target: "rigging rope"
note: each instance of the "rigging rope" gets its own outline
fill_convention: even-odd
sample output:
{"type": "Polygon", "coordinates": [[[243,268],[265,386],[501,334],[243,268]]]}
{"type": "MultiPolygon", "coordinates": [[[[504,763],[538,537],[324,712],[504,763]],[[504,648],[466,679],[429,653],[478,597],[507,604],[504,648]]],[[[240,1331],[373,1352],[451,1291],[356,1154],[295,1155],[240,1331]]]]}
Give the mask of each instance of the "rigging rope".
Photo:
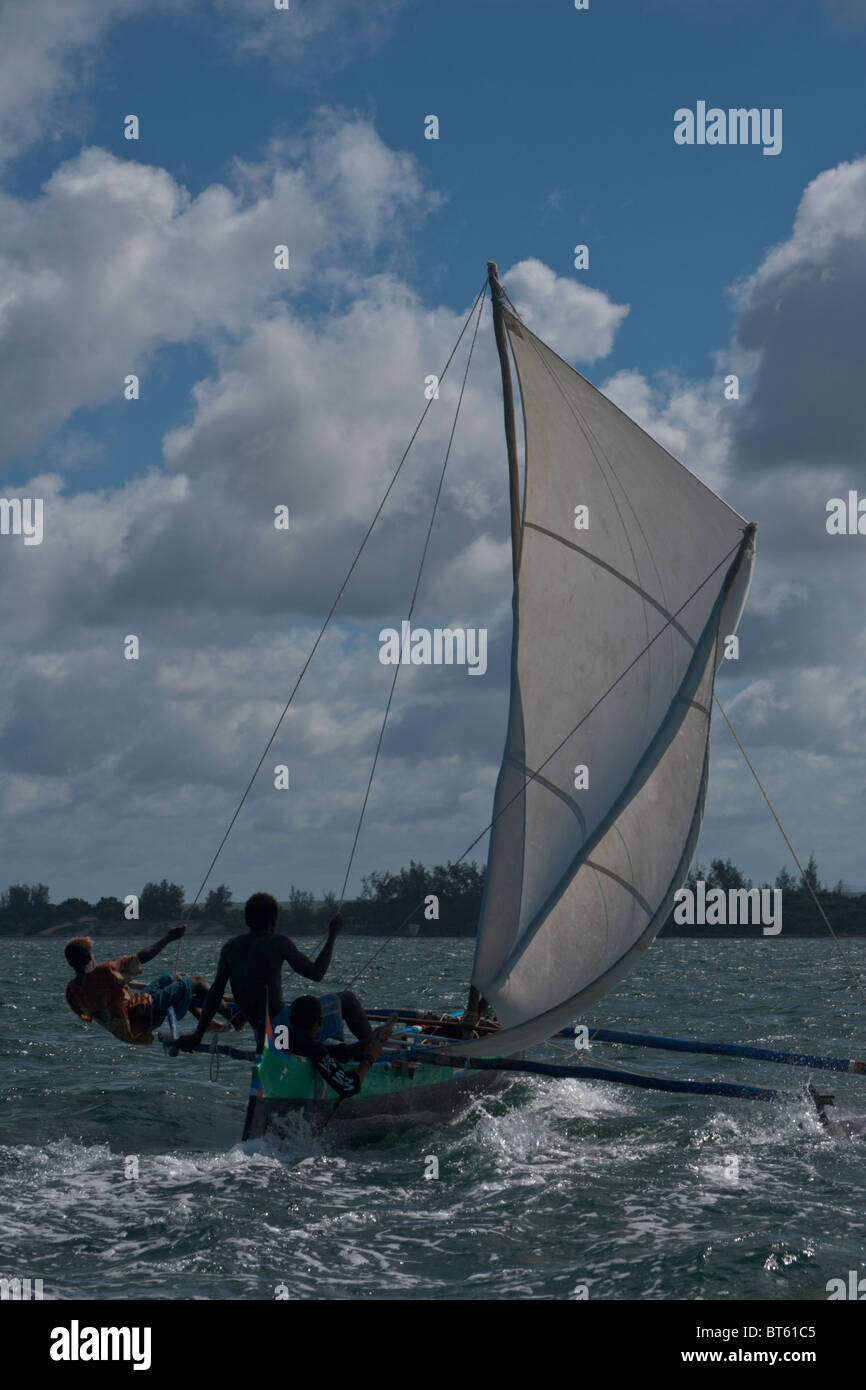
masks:
{"type": "MultiPolygon", "coordinates": [[[[412,434],[404,452],[386,489],[301,670],[282,711],[235,810],[191,904],[190,909],[197,904],[233,827],[306,673],[376,524],[435,398],[431,395],[412,434]]],[[[439,382],[443,381],[479,303],[483,301],[488,282],[486,278],[465,319],[453,348],[439,376],[439,382]]],[[[183,938],[179,938],[174,970],[178,969],[183,938]]]]}
{"type": "Polygon", "coordinates": [[[856,986],[866,1002],[866,990],[858,973],[850,960],[830,922],[779,818],[764,786],[717,695],[714,694],[714,700],[767,805],[791,855],[801,875],[802,882],[808,890],[816,907],[853,979],[856,986]]]}
{"type": "MultiPolygon", "coordinates": [[[[450,456],[484,306],[485,300],[482,291],[482,295],[450,434],[413,590],[407,616],[410,624],[413,615],[450,456]]],[[[395,666],[394,673],[382,722],[360,814],[357,825],[342,887],[339,903],[342,907],[366,810],[401,666],[399,661],[395,666]]]]}

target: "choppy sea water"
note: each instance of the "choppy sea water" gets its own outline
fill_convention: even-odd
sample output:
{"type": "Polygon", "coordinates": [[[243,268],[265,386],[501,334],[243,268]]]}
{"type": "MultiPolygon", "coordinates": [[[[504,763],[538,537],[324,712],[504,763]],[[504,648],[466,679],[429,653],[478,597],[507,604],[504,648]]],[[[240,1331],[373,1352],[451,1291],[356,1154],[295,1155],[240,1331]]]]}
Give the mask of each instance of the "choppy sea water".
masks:
{"type": "MultiPolygon", "coordinates": [[[[826,1300],[828,1280],[866,1274],[865,1137],[835,1138],[823,1130],[806,1100],[775,1104],[650,1094],[606,1083],[517,1078],[498,1094],[474,1100],[446,1119],[382,1127],[360,1139],[335,1124],[317,1138],[298,1123],[280,1139],[239,1144],[249,1075],[246,1064],[224,1061],[215,1082],[205,1055],[171,1059],[159,1048],[129,1048],[75,1019],[62,998],[68,973],[60,941],[4,941],[5,967],[0,998],[0,1275],[41,1280],[46,1298],[272,1299],[276,1296],[347,1299],[569,1299],[584,1285],[592,1299],[709,1300],[826,1300]]],[[[865,1008],[829,941],[658,941],[631,979],[583,1020],[600,1026],[858,1056],[866,1054],[865,1008]]],[[[368,1005],[460,1006],[472,952],[470,942],[418,939],[390,943],[355,988],[368,1005]]],[[[766,1064],[598,1046],[592,1057],[662,1074],[801,1087],[809,1074],[766,1064]]],[[[866,1117],[866,1079],[823,1072],[811,1079],[836,1093],[838,1115],[866,1117]]],[[[343,937],[327,984],[346,983],[378,944],[343,937]]],[[[219,942],[185,942],[182,967],[212,974],[219,942]]],[[[135,949],[139,938],[99,943],[112,957],[135,949]]],[[[858,968],[866,972],[866,940],[846,945],[858,968]]],[[[538,1051],[549,1060],[574,1058],[566,1052],[538,1051]]]]}

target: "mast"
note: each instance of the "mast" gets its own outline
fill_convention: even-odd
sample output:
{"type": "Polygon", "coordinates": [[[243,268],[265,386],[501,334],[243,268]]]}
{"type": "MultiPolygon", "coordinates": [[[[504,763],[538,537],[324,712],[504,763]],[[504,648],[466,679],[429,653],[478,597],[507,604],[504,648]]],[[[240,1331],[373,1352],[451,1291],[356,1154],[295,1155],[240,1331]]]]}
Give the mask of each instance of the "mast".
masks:
{"type": "MultiPolygon", "coordinates": [[[[505,433],[508,465],[512,548],[512,572],[515,596],[521,549],[521,505],[513,388],[507,336],[504,320],[504,293],[499,279],[497,262],[489,261],[487,266],[491,297],[495,338],[501,371],[505,433]]],[[[470,982],[467,1004],[462,1023],[469,1029],[474,1028],[487,1005],[477,987],[470,982]]]]}
{"type": "Polygon", "coordinates": [[[510,486],[511,531],[512,543],[513,577],[516,582],[520,559],[521,533],[520,484],[519,480],[513,387],[503,311],[504,301],[503,290],[499,280],[497,263],[491,261],[487,264],[492,303],[494,330],[501,371],[505,430],[510,486]]]}

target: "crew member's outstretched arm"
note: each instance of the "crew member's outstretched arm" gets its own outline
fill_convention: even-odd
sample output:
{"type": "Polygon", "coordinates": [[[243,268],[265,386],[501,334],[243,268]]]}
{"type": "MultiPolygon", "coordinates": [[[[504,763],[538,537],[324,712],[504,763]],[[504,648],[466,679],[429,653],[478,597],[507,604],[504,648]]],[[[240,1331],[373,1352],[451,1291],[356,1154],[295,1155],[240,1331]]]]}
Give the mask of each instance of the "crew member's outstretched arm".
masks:
{"type": "Polygon", "coordinates": [[[316,960],[312,961],[288,938],[284,938],[285,944],[283,958],[295,972],[305,978],[318,982],[324,978],[331,961],[335,940],[343,925],[342,915],[337,914],[329,924],[328,937],[316,960]]]}
{"type": "Polygon", "coordinates": [[[146,964],[164,949],[167,945],[183,936],[186,930],[186,924],[182,924],[172,929],[152,945],[139,950],[136,954],[142,965],[146,964]]]}
{"type": "Polygon", "coordinates": [[[223,951],[220,956],[214,980],[203,1002],[197,1027],[193,1033],[186,1035],[178,1040],[178,1048],[183,1051],[190,1051],[199,1043],[216,1012],[222,1000],[229,977],[229,968],[223,951]]]}

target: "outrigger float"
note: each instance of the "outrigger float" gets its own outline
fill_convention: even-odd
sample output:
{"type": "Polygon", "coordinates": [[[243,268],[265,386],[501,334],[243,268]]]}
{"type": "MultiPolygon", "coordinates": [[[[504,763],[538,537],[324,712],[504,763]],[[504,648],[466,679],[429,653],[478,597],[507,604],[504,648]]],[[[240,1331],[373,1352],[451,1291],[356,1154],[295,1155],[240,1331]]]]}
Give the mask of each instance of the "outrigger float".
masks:
{"type": "MultiPolygon", "coordinates": [[[[323,1128],[342,1106],[345,1121],[402,1115],[447,1113],[481,1091],[499,1089],[511,1075],[606,1082],[662,1092],[788,1103],[807,1100],[828,1132],[838,1135],[862,1132],[865,1122],[830,1120],[825,1108],[834,1105],[834,1094],[819,1091],[811,1082],[799,1090],[654,1076],[580,1060],[564,1064],[515,1057],[455,1058],[450,1053],[462,1016],[404,1009],[398,1012],[398,1022],[389,1046],[368,1074],[361,1094],[338,1101],[308,1059],[278,1049],[271,1028],[266,1029],[261,1050],[241,1049],[215,1041],[195,1047],[197,1052],[253,1064],[242,1140],[258,1139],[285,1117],[301,1115],[316,1128],[323,1128]]],[[[866,1062],[849,1058],[580,1027],[559,1031],[557,1038],[631,1047],[749,1059],[820,1071],[866,1074],[866,1062]]],[[[159,1036],[169,1055],[177,1055],[178,1026],[170,1009],[170,1031],[159,1036]]],[[[371,1020],[379,1022],[394,1011],[369,1010],[371,1020]]],[[[492,1039],[498,1029],[490,1027],[484,1029],[492,1039]]]]}
{"type": "MultiPolygon", "coordinates": [[[[441,386],[473,316],[474,331],[405,626],[410,627],[489,285],[501,377],[510,501],[513,621],[509,715],[491,821],[456,864],[490,831],[486,878],[470,984],[491,1009],[487,1023],[453,1014],[377,1009],[374,1018],[398,1013],[400,1027],[356,1096],[338,1103],[308,1061],[277,1049],[269,1026],[254,1051],[203,1042],[197,1050],[253,1064],[244,1138],[260,1136],[275,1118],[299,1110],[326,1122],[339,1103],[344,1117],[443,1109],[516,1074],[593,1080],[670,1093],[782,1102],[809,1095],[825,1126],[843,1133],[824,1113],[833,1100],[810,1084],[802,1091],[652,1076],[589,1061],[585,1049],[570,1047],[568,1063],[536,1060],[526,1052],[553,1039],[575,1038],[575,1023],[630,972],[661,930],[695,853],[707,787],[715,675],[745,605],[754,557],[755,525],[748,523],[531,331],[506,295],[493,264],[438,380],[441,386]],[[520,389],[523,450],[519,448],[511,362],[520,389]]],[[[589,1042],[756,1060],[821,1071],[865,1072],[866,1064],[852,1059],[590,1029],[589,1042]]],[[[430,400],[371,522],[196,896],[197,902],[432,405],[430,400]]],[[[345,892],[401,665],[397,663],[343,885],[345,892]]],[[[862,995],[864,987],[814,898],[862,995]]]]}

